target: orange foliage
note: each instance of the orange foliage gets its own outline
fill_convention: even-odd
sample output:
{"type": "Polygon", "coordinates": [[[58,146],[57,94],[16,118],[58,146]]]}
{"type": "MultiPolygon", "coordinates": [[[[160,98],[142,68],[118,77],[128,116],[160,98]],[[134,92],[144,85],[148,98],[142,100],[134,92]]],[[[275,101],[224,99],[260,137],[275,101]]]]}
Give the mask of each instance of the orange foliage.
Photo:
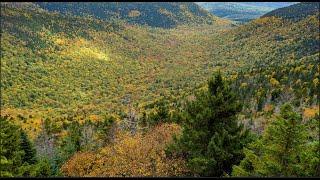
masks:
{"type": "Polygon", "coordinates": [[[102,120],[102,118],[100,116],[96,115],[89,115],[89,119],[93,122],[97,122],[102,120]]]}
{"type": "Polygon", "coordinates": [[[274,106],[270,104],[266,104],[268,105],[265,105],[264,110],[266,112],[273,112],[274,108],[274,106]]]}
{"type": "Polygon", "coordinates": [[[78,152],[80,153],[76,153],[68,162],[66,166],[65,164],[62,168],[63,168],[63,172],[69,176],[87,176],[90,172],[93,164],[95,160],[95,154],[90,152],[78,152]]]}
{"type": "Polygon", "coordinates": [[[128,132],[118,132],[116,135],[116,139],[114,143],[101,149],[95,156],[95,158],[89,157],[82,157],[88,155],[84,153],[79,153],[72,157],[67,163],[62,166],[61,171],[68,176],[176,176],[183,175],[186,171],[185,163],[183,159],[173,159],[166,157],[164,149],[165,149],[166,145],[172,141],[172,135],[180,132],[181,128],[175,124],[164,124],[156,127],[148,132],[144,135],[141,133],[131,136],[128,132]]]}
{"type": "Polygon", "coordinates": [[[316,107],[306,108],[304,109],[303,116],[306,118],[311,118],[315,117],[316,114],[319,114],[319,107],[315,106],[316,107]]]}

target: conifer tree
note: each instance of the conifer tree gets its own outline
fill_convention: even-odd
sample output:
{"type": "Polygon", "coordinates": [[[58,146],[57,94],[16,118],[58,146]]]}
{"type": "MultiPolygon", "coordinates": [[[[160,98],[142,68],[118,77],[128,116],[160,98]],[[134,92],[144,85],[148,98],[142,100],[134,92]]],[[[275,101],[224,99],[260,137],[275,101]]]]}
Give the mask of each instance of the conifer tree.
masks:
{"type": "Polygon", "coordinates": [[[26,133],[23,130],[21,133],[21,148],[24,152],[24,155],[22,159],[23,162],[27,162],[29,164],[35,164],[36,162],[36,152],[35,148],[31,142],[28,138],[26,133]]]}
{"type": "Polygon", "coordinates": [[[22,166],[22,158],[24,154],[24,152],[21,148],[20,143],[21,143],[20,134],[19,128],[13,124],[12,124],[8,121],[7,117],[2,117],[1,115],[0,120],[0,143],[1,141],[0,148],[1,161],[0,166],[1,170],[0,171],[0,176],[3,177],[11,177],[17,175],[19,166],[22,166]]]}
{"type": "Polygon", "coordinates": [[[196,95],[196,100],[188,102],[187,106],[182,115],[183,119],[183,132],[181,136],[176,139],[176,143],[168,147],[168,151],[174,155],[182,156],[187,159],[189,168],[193,171],[193,175],[208,176],[223,176],[225,173],[230,174],[232,165],[239,163],[243,156],[242,150],[248,135],[248,131],[244,130],[242,125],[238,125],[236,116],[238,112],[240,112],[242,107],[240,103],[238,102],[237,97],[231,90],[228,84],[222,78],[220,72],[208,81],[208,91],[200,93],[196,95]]]}
{"type": "Polygon", "coordinates": [[[245,152],[246,157],[241,162],[239,166],[234,166],[232,174],[234,176],[312,176],[316,176],[319,168],[319,140],[314,140],[308,143],[308,133],[300,115],[294,111],[292,105],[286,104],[281,107],[280,116],[274,121],[267,128],[262,137],[249,145],[245,152]]]}

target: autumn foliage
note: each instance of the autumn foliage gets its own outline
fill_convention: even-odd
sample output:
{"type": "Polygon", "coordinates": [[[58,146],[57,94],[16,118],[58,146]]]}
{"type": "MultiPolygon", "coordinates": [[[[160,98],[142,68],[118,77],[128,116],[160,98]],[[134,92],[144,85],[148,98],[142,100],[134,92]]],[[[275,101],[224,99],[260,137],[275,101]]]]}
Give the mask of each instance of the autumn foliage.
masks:
{"type": "MultiPolygon", "coordinates": [[[[319,53],[320,44],[319,25],[319,4],[309,4],[307,9],[302,3],[281,10],[275,17],[271,16],[256,19],[241,25],[236,25],[226,20],[211,17],[209,13],[201,10],[193,3],[174,3],[51,3],[1,3],[1,113],[12,125],[1,126],[2,135],[0,149],[8,154],[1,153],[0,176],[92,176],[147,176],[226,175],[231,173],[231,166],[241,161],[242,146],[233,132],[236,118],[255,136],[263,136],[265,129],[274,119],[283,103],[290,103],[303,119],[303,124],[312,138],[318,139],[320,78],[319,53]],[[231,90],[225,90],[227,96],[217,95],[218,99],[198,101],[196,95],[207,88],[206,80],[216,71],[220,71],[231,90]],[[179,137],[185,137],[181,147],[188,147],[176,157],[168,156],[171,149],[166,146],[173,143],[172,135],[180,133],[186,126],[190,130],[179,137]],[[229,95],[232,90],[243,108],[236,112],[229,95]],[[29,163],[33,152],[33,143],[35,147],[37,163],[29,163]],[[188,159],[189,148],[194,149],[191,164],[188,159]],[[196,103],[187,114],[188,101],[196,103]],[[27,134],[21,136],[21,144],[16,128],[27,134]],[[27,166],[22,160],[25,155],[29,161],[27,166]],[[223,119],[231,119],[229,126],[223,119]],[[187,163],[197,168],[186,168],[187,163]],[[222,172],[220,167],[221,163],[225,167],[222,172]],[[175,124],[168,123],[179,123],[183,128],[175,124]],[[214,126],[206,125],[207,121],[214,126]]],[[[319,151],[317,140],[304,154],[306,162],[318,162],[319,158],[311,153],[319,151]]],[[[315,174],[311,171],[304,174],[310,176],[315,174]]]]}
{"type": "Polygon", "coordinates": [[[163,124],[157,126],[149,131],[145,134],[139,133],[132,135],[128,132],[121,131],[117,133],[115,142],[101,149],[98,153],[88,152],[81,152],[77,153],[68,161],[62,166],[61,170],[65,176],[180,176],[187,172],[184,160],[180,159],[172,159],[166,156],[165,151],[166,145],[172,141],[172,135],[177,134],[182,130],[177,124],[163,124]]]}

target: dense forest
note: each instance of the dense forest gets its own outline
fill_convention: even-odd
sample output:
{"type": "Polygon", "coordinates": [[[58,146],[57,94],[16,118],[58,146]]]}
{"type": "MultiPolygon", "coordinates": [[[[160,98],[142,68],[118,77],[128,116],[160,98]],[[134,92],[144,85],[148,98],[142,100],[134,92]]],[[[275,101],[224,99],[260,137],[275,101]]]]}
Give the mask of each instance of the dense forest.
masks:
{"type": "Polygon", "coordinates": [[[291,8],[280,8],[265,14],[261,17],[266,17],[273,16],[285,18],[294,20],[299,20],[309,15],[311,15],[319,13],[319,4],[310,2],[306,3],[300,3],[290,7],[291,8]]]}
{"type": "Polygon", "coordinates": [[[115,18],[125,19],[128,23],[132,24],[147,25],[154,27],[170,28],[175,27],[182,24],[192,24],[203,23],[212,24],[217,18],[193,3],[187,2],[176,2],[164,3],[158,2],[144,3],[135,2],[137,3],[125,2],[97,3],[85,3],[81,2],[77,3],[50,3],[38,2],[37,5],[42,8],[49,11],[57,11],[63,13],[63,14],[70,13],[74,15],[85,16],[92,16],[101,19],[105,20],[109,20],[115,18]]]}
{"type": "Polygon", "coordinates": [[[1,156],[0,177],[47,177],[60,176],[75,177],[110,176],[125,177],[138,176],[167,177],[182,176],[201,177],[270,176],[291,177],[320,176],[319,113],[320,74],[319,59],[320,38],[319,31],[319,3],[299,3],[271,11],[263,16],[240,25],[230,20],[213,15],[195,3],[156,2],[152,3],[87,3],[58,3],[39,2],[35,3],[1,3],[1,113],[0,122],[1,156]]]}

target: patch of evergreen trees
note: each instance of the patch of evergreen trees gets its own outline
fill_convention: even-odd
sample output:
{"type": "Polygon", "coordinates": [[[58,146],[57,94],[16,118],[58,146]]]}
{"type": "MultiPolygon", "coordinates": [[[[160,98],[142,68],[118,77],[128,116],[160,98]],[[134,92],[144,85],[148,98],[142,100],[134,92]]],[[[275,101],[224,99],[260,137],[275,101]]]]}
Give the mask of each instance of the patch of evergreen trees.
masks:
{"type": "Polygon", "coordinates": [[[6,117],[0,117],[0,148],[0,155],[1,159],[0,168],[0,177],[18,177],[25,176],[40,177],[51,176],[52,174],[50,165],[47,159],[43,158],[38,158],[36,155],[36,151],[34,146],[27,136],[28,135],[17,126],[9,122],[8,118],[6,117]]]}
{"type": "Polygon", "coordinates": [[[253,142],[246,147],[244,151],[245,153],[245,157],[241,162],[239,166],[234,166],[232,174],[234,176],[265,176],[290,177],[313,176],[320,176],[320,154],[319,137],[311,135],[307,128],[318,126],[317,132],[319,132],[319,115],[315,121],[310,119],[311,124],[304,124],[300,115],[293,110],[293,108],[290,104],[286,104],[281,107],[280,116],[271,123],[267,128],[262,137],[253,142]]]}
{"type": "Polygon", "coordinates": [[[249,139],[249,134],[237,120],[237,115],[241,110],[242,107],[236,95],[231,90],[228,83],[223,79],[220,73],[219,73],[208,81],[208,91],[203,91],[196,95],[196,100],[188,102],[185,111],[182,113],[183,131],[182,135],[176,139],[176,143],[169,147],[167,151],[171,154],[181,156],[187,159],[188,165],[195,176],[221,176],[232,173],[231,172],[232,165],[240,163],[241,159],[244,157],[243,148],[249,139]]]}

